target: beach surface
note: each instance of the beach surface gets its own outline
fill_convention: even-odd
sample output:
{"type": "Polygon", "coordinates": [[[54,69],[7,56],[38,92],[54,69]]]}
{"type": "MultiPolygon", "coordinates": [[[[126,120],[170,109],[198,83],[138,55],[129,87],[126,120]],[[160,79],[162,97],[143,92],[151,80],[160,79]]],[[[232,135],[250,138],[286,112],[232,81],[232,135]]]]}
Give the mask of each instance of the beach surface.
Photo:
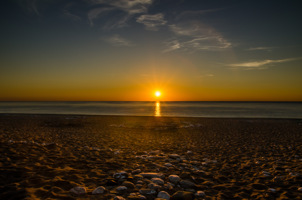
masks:
{"type": "Polygon", "coordinates": [[[104,116],[0,114],[0,199],[156,199],[295,199],[302,199],[302,119],[234,119],[202,118],[150,117],[104,116]]]}

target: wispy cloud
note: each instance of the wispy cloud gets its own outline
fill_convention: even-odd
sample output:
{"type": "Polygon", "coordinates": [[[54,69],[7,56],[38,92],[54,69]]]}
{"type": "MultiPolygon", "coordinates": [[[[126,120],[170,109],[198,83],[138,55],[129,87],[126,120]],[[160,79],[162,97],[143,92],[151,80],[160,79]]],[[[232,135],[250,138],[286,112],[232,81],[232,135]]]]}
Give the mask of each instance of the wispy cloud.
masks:
{"type": "Polygon", "coordinates": [[[146,13],[148,9],[148,7],[152,4],[153,0],[88,0],[88,1],[94,8],[88,11],[88,18],[91,26],[100,26],[104,29],[109,29],[123,27],[127,26],[127,23],[135,14],[146,13]],[[97,24],[94,22],[98,20],[98,19],[110,14],[112,14],[112,12],[116,12],[113,18],[107,16],[107,21],[103,24],[97,24]]]}
{"type": "Polygon", "coordinates": [[[166,42],[166,49],[162,52],[167,52],[175,50],[180,49],[187,51],[194,51],[199,50],[214,51],[226,49],[231,47],[231,43],[225,39],[219,34],[211,28],[206,25],[193,21],[185,23],[170,25],[170,30],[178,37],[172,42],[166,42]]]}
{"type": "Polygon", "coordinates": [[[254,47],[246,49],[249,51],[259,51],[257,50],[264,51],[270,51],[274,48],[272,47],[254,47]]]}
{"type": "Polygon", "coordinates": [[[147,11],[148,6],[152,4],[153,2],[153,0],[89,0],[90,3],[96,5],[94,4],[99,4],[108,5],[121,9],[131,14],[143,13],[147,11]]]}
{"type": "Polygon", "coordinates": [[[237,63],[228,65],[229,67],[234,68],[251,69],[265,69],[268,65],[272,64],[276,64],[281,63],[288,62],[300,59],[302,58],[288,58],[286,59],[272,60],[270,59],[258,61],[251,62],[237,63]]]}
{"type": "Polygon", "coordinates": [[[134,44],[130,41],[124,38],[119,35],[113,35],[113,36],[106,38],[105,41],[106,41],[114,46],[134,46],[134,44]]]}
{"type": "Polygon", "coordinates": [[[159,14],[149,15],[142,15],[138,17],[136,21],[145,25],[146,27],[146,29],[150,30],[157,31],[159,26],[162,26],[166,24],[168,22],[164,19],[164,15],[161,13],[157,13],[159,14]]]}
{"type": "Polygon", "coordinates": [[[174,39],[174,40],[166,42],[165,43],[166,49],[165,49],[161,52],[165,53],[173,51],[181,48],[181,44],[177,41],[179,40],[174,39]]]}

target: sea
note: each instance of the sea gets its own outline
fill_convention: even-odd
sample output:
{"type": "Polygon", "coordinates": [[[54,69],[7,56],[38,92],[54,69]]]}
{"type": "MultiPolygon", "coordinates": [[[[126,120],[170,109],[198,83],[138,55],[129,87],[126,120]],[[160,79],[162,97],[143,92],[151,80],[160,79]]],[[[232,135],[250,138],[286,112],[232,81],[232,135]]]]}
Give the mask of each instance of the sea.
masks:
{"type": "Polygon", "coordinates": [[[124,101],[103,101],[91,102],[0,102],[0,114],[63,114],[86,115],[107,115],[130,116],[144,116],[167,117],[197,117],[220,118],[283,118],[302,119],[302,102],[216,102],[194,101],[124,101]]]}

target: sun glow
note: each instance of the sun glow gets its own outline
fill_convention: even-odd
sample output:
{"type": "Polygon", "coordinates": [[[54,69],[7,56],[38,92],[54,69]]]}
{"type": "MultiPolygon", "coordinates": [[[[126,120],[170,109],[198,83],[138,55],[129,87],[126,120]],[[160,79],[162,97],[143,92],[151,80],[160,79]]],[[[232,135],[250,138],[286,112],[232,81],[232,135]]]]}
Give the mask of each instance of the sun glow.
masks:
{"type": "Polygon", "coordinates": [[[160,91],[156,91],[155,94],[156,97],[160,97],[161,96],[161,92],[160,91]]]}

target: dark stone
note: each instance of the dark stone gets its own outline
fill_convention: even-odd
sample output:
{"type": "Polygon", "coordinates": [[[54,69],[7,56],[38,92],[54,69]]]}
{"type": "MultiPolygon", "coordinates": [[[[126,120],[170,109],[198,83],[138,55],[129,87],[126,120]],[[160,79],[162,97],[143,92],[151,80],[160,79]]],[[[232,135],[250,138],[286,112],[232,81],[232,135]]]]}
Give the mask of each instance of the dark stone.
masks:
{"type": "Polygon", "coordinates": [[[171,196],[171,200],[193,200],[194,198],[194,194],[191,192],[182,191],[178,191],[171,196]]]}
{"type": "Polygon", "coordinates": [[[194,184],[193,182],[186,180],[181,180],[180,182],[180,186],[183,188],[188,189],[192,189],[196,188],[195,182],[194,184]]]}
{"type": "Polygon", "coordinates": [[[131,189],[131,190],[135,188],[135,185],[132,183],[128,181],[124,181],[122,184],[122,186],[126,186],[127,188],[131,189]]]}

